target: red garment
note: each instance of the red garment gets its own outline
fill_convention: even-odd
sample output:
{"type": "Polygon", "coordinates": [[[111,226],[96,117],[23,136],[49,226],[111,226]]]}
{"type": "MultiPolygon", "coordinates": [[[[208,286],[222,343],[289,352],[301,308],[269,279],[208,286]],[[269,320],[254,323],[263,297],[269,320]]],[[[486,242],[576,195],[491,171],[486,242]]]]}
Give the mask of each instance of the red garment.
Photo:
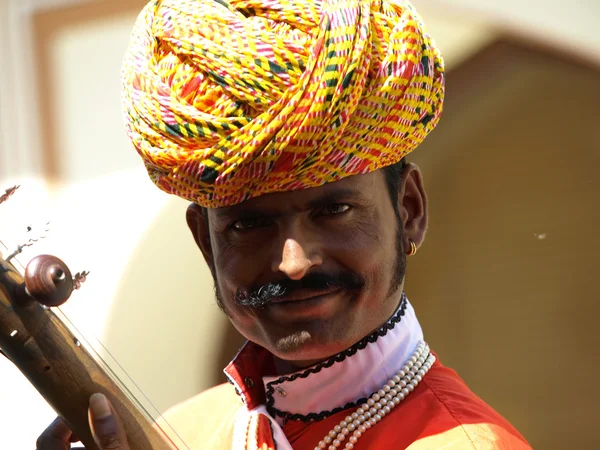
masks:
{"type": "MultiPolygon", "coordinates": [[[[471,391],[454,371],[436,362],[415,389],[405,400],[380,422],[364,433],[355,446],[355,450],[405,449],[416,450],[435,449],[522,450],[531,448],[515,428],[471,391]]],[[[221,385],[203,393],[175,409],[167,418],[191,449],[230,450],[233,433],[233,416],[243,405],[232,385],[221,385]]],[[[330,430],[357,408],[351,408],[316,422],[289,421],[282,427],[294,450],[313,450],[330,430]]],[[[251,361],[238,361],[236,367],[229,366],[228,373],[240,382],[246,398],[255,406],[265,399],[261,378],[252,377],[257,381],[248,383],[249,372],[256,374],[257,368],[262,366],[260,357],[251,361]]]]}
{"type": "MultiPolygon", "coordinates": [[[[456,372],[436,362],[414,391],[384,419],[365,433],[358,442],[354,450],[373,449],[429,449],[433,448],[470,449],[530,449],[524,438],[506,420],[468,389],[456,372]]],[[[315,446],[331,428],[344,419],[351,410],[334,415],[321,422],[312,424],[291,423],[284,425],[284,431],[293,446],[294,450],[313,450],[315,446]]]]}

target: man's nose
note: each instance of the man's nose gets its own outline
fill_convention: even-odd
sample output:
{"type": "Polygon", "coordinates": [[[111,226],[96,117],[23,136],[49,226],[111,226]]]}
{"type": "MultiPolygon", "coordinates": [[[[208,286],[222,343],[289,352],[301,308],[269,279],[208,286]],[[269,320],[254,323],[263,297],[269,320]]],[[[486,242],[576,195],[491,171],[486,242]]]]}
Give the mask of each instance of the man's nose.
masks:
{"type": "Polygon", "coordinates": [[[283,273],[291,279],[296,280],[302,279],[313,267],[322,265],[322,257],[316,252],[310,250],[307,245],[303,245],[296,240],[291,238],[287,238],[284,243],[280,261],[275,262],[272,269],[276,272],[279,271],[283,273]]]}

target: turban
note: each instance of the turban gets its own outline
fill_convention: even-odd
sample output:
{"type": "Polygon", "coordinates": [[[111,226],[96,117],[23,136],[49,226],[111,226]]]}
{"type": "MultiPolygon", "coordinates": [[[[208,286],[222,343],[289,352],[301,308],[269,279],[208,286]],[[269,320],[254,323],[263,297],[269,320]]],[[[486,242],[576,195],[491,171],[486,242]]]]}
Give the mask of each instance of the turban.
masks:
{"type": "Polygon", "coordinates": [[[229,206],[260,195],[316,187],[348,176],[367,173],[397,162],[419,145],[440,119],[444,94],[444,70],[441,56],[409,1],[401,0],[154,0],[145,7],[135,25],[122,70],[122,94],[127,133],[143,160],[152,181],[163,190],[207,207],[229,206]]]}

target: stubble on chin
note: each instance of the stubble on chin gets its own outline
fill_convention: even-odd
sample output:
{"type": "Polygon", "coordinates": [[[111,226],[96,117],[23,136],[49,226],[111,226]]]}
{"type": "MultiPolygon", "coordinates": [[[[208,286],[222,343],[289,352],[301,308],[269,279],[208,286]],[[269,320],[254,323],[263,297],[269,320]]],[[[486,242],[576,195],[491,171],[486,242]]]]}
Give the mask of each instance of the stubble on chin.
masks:
{"type": "Polygon", "coordinates": [[[286,354],[291,353],[296,353],[304,346],[311,343],[313,339],[310,333],[306,330],[302,330],[286,336],[278,338],[275,343],[276,346],[279,352],[286,354]]]}

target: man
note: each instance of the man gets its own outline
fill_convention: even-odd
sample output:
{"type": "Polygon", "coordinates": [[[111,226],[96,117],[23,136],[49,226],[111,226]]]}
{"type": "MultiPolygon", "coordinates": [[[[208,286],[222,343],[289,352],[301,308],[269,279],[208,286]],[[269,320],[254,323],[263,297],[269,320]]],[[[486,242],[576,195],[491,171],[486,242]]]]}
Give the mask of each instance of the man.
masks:
{"type": "MultiPolygon", "coordinates": [[[[213,274],[218,303],[248,342],[225,370],[231,383],[210,390],[173,409],[166,417],[191,449],[432,449],[528,449],[528,444],[515,429],[466,387],[455,372],[443,366],[426,344],[413,307],[404,294],[406,255],[413,255],[424,240],[427,224],[427,201],[419,168],[404,159],[436,125],[442,112],[444,77],[442,59],[411,5],[403,0],[222,0],[152,1],[138,19],[124,67],[124,100],[128,131],[154,182],[165,191],[191,200],[186,221],[213,274]]],[[[127,438],[103,395],[91,398],[91,421],[101,448],[127,450],[127,438]]],[[[65,449],[73,436],[59,419],[40,436],[38,450],[65,449]]]]}

